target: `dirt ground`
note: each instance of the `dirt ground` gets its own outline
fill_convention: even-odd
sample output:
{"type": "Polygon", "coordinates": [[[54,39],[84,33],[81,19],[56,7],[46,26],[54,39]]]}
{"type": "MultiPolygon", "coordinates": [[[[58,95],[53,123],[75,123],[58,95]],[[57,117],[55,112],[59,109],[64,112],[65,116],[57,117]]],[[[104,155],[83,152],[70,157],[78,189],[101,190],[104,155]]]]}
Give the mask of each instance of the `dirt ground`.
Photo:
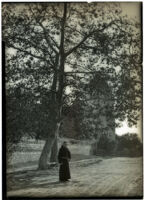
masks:
{"type": "Polygon", "coordinates": [[[97,158],[87,159],[78,161],[74,161],[70,163],[71,173],[72,178],[69,182],[63,183],[58,182],[58,167],[43,171],[39,171],[34,168],[30,170],[25,170],[8,173],[8,196],[31,197],[105,197],[117,197],[115,196],[123,197],[142,196],[142,158],[136,158],[119,157],[115,158],[102,158],[104,159],[97,158]]]}

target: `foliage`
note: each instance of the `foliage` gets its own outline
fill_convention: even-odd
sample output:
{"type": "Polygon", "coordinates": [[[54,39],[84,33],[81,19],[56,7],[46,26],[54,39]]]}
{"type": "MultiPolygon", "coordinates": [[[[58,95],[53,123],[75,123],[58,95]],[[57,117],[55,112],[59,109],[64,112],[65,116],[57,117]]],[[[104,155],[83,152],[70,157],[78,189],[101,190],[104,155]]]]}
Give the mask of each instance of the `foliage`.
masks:
{"type": "Polygon", "coordinates": [[[120,136],[116,135],[116,141],[111,141],[109,137],[108,139],[107,133],[106,135],[104,134],[101,135],[99,140],[97,143],[93,143],[92,146],[91,152],[93,155],[110,156],[124,156],[133,157],[142,156],[143,152],[143,147],[142,143],[138,137],[137,134],[128,134],[130,133],[120,136]]]}
{"type": "Polygon", "coordinates": [[[115,125],[114,108],[113,106],[114,102],[113,97],[112,90],[108,84],[109,76],[102,71],[104,70],[100,70],[94,73],[93,76],[89,81],[89,82],[81,84],[78,88],[77,91],[77,97],[74,103],[73,109],[75,109],[77,119],[79,117],[80,124],[79,126],[82,132],[81,137],[84,137],[93,139],[93,138],[97,139],[101,133],[104,133],[111,129],[111,132],[114,132],[115,125]]]}
{"type": "MultiPolygon", "coordinates": [[[[105,112],[110,118],[111,114],[120,121],[124,121],[127,117],[130,125],[136,124],[139,116],[139,111],[141,107],[141,56],[140,52],[141,46],[140,24],[133,20],[130,20],[122,14],[119,3],[39,3],[3,3],[2,13],[3,17],[2,27],[3,33],[3,39],[6,44],[7,55],[6,68],[6,80],[9,90],[15,90],[14,94],[16,94],[16,87],[23,91],[23,105],[25,105],[24,112],[26,114],[20,116],[22,123],[18,123],[21,128],[19,129],[24,129],[24,121],[27,125],[27,132],[37,132],[39,136],[48,137],[57,122],[61,120],[61,111],[63,106],[73,104],[77,101],[88,110],[87,116],[83,115],[83,108],[79,107],[81,115],[76,116],[82,120],[93,118],[94,123],[82,123],[86,126],[85,131],[89,128],[94,129],[104,129],[103,125],[98,121],[100,113],[102,113],[103,109],[92,114],[96,109],[96,103],[99,99],[98,93],[103,91],[105,96],[112,99],[113,104],[111,109],[105,105],[105,112]],[[94,101],[90,104],[88,104],[86,93],[92,98],[98,98],[96,102],[94,101]],[[67,88],[71,88],[70,94],[67,93],[67,88]],[[27,100],[27,93],[31,98],[31,100],[27,100]],[[109,88],[111,93],[103,90],[109,88]],[[113,108],[115,112],[108,112],[113,108]],[[102,73],[97,76],[96,72],[102,73]],[[44,102],[39,104],[37,102],[44,102]],[[99,127],[92,127],[97,126],[102,125],[99,127]]],[[[13,131],[19,139],[18,131],[13,131]]],[[[79,132],[85,135],[86,131],[79,132]]],[[[14,109],[15,116],[18,112],[14,109]]],[[[12,119],[12,113],[8,116],[12,119]]],[[[94,131],[89,130],[89,133],[94,131]]]]}
{"type": "Polygon", "coordinates": [[[143,149],[142,144],[142,143],[138,137],[137,134],[124,134],[126,135],[118,136],[117,137],[117,149],[116,154],[120,156],[133,156],[131,157],[138,156],[142,156],[143,149]]]}
{"type": "Polygon", "coordinates": [[[104,133],[100,138],[97,145],[97,149],[96,154],[99,153],[102,155],[114,155],[115,151],[115,142],[110,140],[107,136],[108,135],[104,135],[104,133]]]}

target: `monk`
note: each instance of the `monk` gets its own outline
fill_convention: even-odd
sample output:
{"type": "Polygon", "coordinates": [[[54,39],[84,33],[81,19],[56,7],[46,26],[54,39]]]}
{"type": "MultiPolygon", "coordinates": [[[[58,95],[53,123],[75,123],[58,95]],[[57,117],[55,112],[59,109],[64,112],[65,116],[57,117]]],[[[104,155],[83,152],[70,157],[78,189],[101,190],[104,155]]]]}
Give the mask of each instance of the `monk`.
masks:
{"type": "Polygon", "coordinates": [[[64,141],[59,151],[58,156],[58,160],[60,164],[59,173],[59,180],[63,182],[68,181],[71,177],[70,173],[69,162],[71,158],[71,154],[68,148],[67,147],[67,143],[68,142],[64,141]]]}

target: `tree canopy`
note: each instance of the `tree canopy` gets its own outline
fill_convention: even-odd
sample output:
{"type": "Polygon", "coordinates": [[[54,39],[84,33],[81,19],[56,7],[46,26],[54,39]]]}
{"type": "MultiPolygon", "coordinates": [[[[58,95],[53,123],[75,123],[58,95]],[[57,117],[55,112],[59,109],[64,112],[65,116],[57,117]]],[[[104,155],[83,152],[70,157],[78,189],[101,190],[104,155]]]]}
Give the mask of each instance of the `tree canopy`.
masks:
{"type": "MultiPolygon", "coordinates": [[[[141,23],[123,16],[120,3],[96,3],[3,3],[2,8],[2,23],[3,39],[6,45],[6,82],[8,90],[19,88],[26,98],[28,94],[33,97],[34,109],[39,108],[39,121],[57,121],[61,120],[61,114],[62,106],[66,104],[72,104],[76,98],[78,93],[80,98],[86,100],[80,90],[87,84],[89,92],[102,87],[103,82],[100,76],[101,81],[99,86],[95,87],[98,83],[94,78],[97,72],[102,72],[103,79],[105,79],[109,88],[111,88],[111,94],[109,98],[113,100],[114,117],[120,121],[128,119],[129,125],[134,125],[137,123],[141,106],[141,23]],[[47,96],[45,103],[44,109],[40,109],[45,98],[47,96]],[[48,117],[52,112],[53,118],[48,117]],[[68,94],[68,88],[70,91],[68,94]],[[41,120],[40,116],[43,116],[41,120]]],[[[83,94],[87,91],[83,89],[83,94]]]]}

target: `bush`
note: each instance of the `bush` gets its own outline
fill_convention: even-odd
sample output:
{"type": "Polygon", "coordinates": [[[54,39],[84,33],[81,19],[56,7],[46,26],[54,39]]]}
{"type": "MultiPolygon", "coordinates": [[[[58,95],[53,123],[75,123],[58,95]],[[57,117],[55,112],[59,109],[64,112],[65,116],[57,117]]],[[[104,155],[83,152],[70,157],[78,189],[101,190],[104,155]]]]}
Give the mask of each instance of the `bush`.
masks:
{"type": "Polygon", "coordinates": [[[131,157],[142,156],[143,152],[142,144],[137,135],[138,134],[126,134],[122,136],[117,136],[116,139],[117,142],[116,155],[121,156],[129,156],[131,157]]]}
{"type": "Polygon", "coordinates": [[[100,155],[105,156],[114,155],[115,151],[115,142],[110,140],[107,135],[102,135],[99,140],[99,141],[96,142],[91,145],[91,147],[90,154],[95,155],[100,155]]]}
{"type": "Polygon", "coordinates": [[[103,151],[103,155],[112,155],[114,152],[115,146],[115,142],[110,140],[107,136],[102,136],[99,141],[98,144],[98,151],[102,151],[101,152],[103,151]]]}
{"type": "Polygon", "coordinates": [[[99,140],[91,145],[90,154],[93,155],[109,156],[113,155],[118,156],[122,156],[135,157],[142,156],[143,154],[143,146],[137,135],[138,134],[127,134],[120,136],[116,136],[116,140],[115,141],[111,141],[107,136],[108,135],[102,135],[99,140]]]}

